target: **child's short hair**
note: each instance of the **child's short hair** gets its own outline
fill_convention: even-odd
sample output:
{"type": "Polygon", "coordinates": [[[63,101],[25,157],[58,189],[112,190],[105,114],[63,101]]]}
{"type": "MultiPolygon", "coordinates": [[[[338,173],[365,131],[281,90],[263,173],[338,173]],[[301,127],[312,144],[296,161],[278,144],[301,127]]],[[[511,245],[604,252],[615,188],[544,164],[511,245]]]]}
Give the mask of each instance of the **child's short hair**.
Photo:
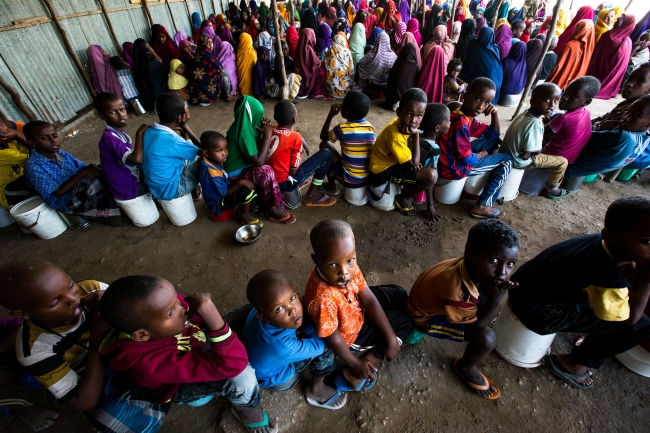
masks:
{"type": "Polygon", "coordinates": [[[526,25],[524,21],[522,20],[515,20],[511,25],[512,29],[518,28],[521,29],[525,29],[526,27],[526,25]]]}
{"type": "Polygon", "coordinates": [[[349,119],[356,120],[364,118],[368,113],[370,109],[370,100],[368,96],[361,92],[357,91],[349,91],[344,98],[342,104],[342,109],[346,110],[349,119]]]}
{"type": "Polygon", "coordinates": [[[10,310],[16,310],[23,309],[25,304],[28,300],[29,296],[25,289],[37,286],[40,280],[42,280],[46,270],[54,268],[58,268],[53,264],[40,259],[31,259],[27,260],[18,260],[7,263],[0,267],[0,305],[10,310]]]}
{"type": "Polygon", "coordinates": [[[421,127],[425,132],[428,131],[435,130],[435,127],[441,124],[444,119],[450,117],[450,112],[449,108],[445,105],[440,103],[432,103],[428,104],[421,122],[421,127]]]}
{"type": "Polygon", "coordinates": [[[177,93],[171,92],[166,92],[159,96],[156,101],[156,107],[161,123],[171,123],[175,121],[177,117],[184,114],[185,106],[185,102],[181,96],[177,93]]]}
{"type": "Polygon", "coordinates": [[[103,112],[106,108],[109,103],[116,100],[120,99],[116,94],[107,92],[101,92],[96,95],[93,99],[93,105],[95,109],[99,112],[103,112]]]}
{"type": "Polygon", "coordinates": [[[296,109],[294,104],[290,100],[286,99],[278,102],[274,107],[274,119],[278,122],[278,126],[283,127],[292,123],[296,113],[296,109]]]}
{"type": "Polygon", "coordinates": [[[287,278],[280,272],[276,270],[268,269],[260,272],[253,276],[247,285],[246,294],[248,301],[259,311],[269,307],[269,297],[275,291],[271,290],[275,288],[280,284],[289,284],[287,278]]]}
{"type": "Polygon", "coordinates": [[[466,97],[472,94],[480,89],[485,88],[496,91],[496,86],[494,82],[490,79],[486,77],[478,77],[471,81],[471,82],[467,88],[465,93],[466,97]]]}
{"type": "Polygon", "coordinates": [[[107,323],[122,332],[131,333],[141,328],[143,324],[139,317],[134,310],[134,303],[145,300],[153,293],[160,288],[162,279],[154,276],[140,275],[134,275],[121,278],[115,281],[107,288],[100,301],[99,310],[102,316],[107,323]]]}
{"type": "Polygon", "coordinates": [[[452,58],[448,64],[447,69],[448,70],[460,66],[462,67],[462,62],[461,60],[457,58],[452,58]]]}
{"type": "Polygon", "coordinates": [[[643,196],[627,196],[615,200],[608,208],[605,216],[604,227],[615,232],[623,232],[627,230],[635,228],[639,224],[646,221],[650,216],[650,198],[643,196]]]}
{"type": "Polygon", "coordinates": [[[123,59],[119,56],[114,56],[110,58],[110,63],[114,69],[118,70],[122,67],[124,63],[123,59]]]}
{"type": "Polygon", "coordinates": [[[201,134],[200,138],[201,148],[206,150],[210,150],[216,147],[217,143],[222,140],[226,141],[227,139],[221,133],[214,131],[206,131],[201,134]]]}
{"type": "Polygon", "coordinates": [[[644,113],[647,113],[650,109],[650,95],[645,95],[643,96],[638,98],[635,102],[635,104],[642,104],[643,106],[644,113]]]}
{"type": "Polygon", "coordinates": [[[554,92],[562,90],[556,84],[549,82],[545,82],[538,85],[534,88],[532,92],[531,97],[535,98],[540,97],[551,94],[554,92]]]}
{"type": "Polygon", "coordinates": [[[47,125],[48,126],[53,126],[49,122],[39,120],[35,121],[29,122],[23,126],[23,134],[28,141],[34,139],[34,134],[37,129],[47,125]]]}
{"type": "Polygon", "coordinates": [[[471,247],[474,253],[479,253],[491,246],[496,245],[503,245],[509,248],[519,248],[520,244],[519,238],[515,230],[505,223],[496,219],[486,219],[475,224],[469,231],[467,241],[467,246],[471,247]]]}
{"type": "Polygon", "coordinates": [[[462,103],[459,101],[451,101],[446,105],[450,112],[453,112],[458,109],[462,107],[462,103]]]}
{"type": "Polygon", "coordinates": [[[345,221],[337,219],[328,219],[320,222],[310,231],[310,241],[315,254],[319,251],[326,242],[334,241],[346,238],[350,236],[354,237],[354,234],[350,225],[345,221]]]}
{"type": "Polygon", "coordinates": [[[584,76],[576,79],[571,82],[568,86],[575,85],[580,86],[582,92],[584,92],[588,99],[592,99],[600,91],[601,85],[600,81],[596,77],[590,76],[584,76]]]}
{"type": "Polygon", "coordinates": [[[428,103],[428,99],[426,93],[422,89],[416,88],[410,88],[403,93],[400,99],[400,106],[404,106],[408,103],[413,101],[426,104],[428,103]]]}

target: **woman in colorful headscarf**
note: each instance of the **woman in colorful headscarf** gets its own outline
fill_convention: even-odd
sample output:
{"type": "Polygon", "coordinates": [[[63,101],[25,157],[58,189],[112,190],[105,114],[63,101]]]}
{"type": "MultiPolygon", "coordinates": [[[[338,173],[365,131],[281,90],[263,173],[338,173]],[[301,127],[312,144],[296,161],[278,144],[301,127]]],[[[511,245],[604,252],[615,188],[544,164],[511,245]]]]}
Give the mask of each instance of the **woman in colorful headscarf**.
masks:
{"type": "Polygon", "coordinates": [[[187,34],[182,30],[178,30],[180,31],[177,31],[174,37],[174,42],[176,46],[180,49],[180,45],[181,41],[186,40],[188,39],[187,34]]]}
{"type": "Polygon", "coordinates": [[[174,43],[164,26],[160,25],[155,29],[152,48],[161,59],[164,65],[168,65],[174,59],[180,59],[180,52],[178,48],[174,43]]]}
{"type": "Polygon", "coordinates": [[[397,10],[395,4],[393,0],[388,0],[385,7],[382,15],[379,19],[378,24],[379,27],[385,30],[388,29],[393,29],[397,22],[401,20],[401,16],[397,10]]]}
{"type": "Polygon", "coordinates": [[[125,42],[122,46],[122,50],[125,63],[132,69],[133,69],[133,54],[132,56],[134,43],[132,42],[125,42]]]}
{"type": "Polygon", "coordinates": [[[189,83],[188,79],[184,75],[186,70],[182,61],[174,58],[170,63],[169,67],[168,82],[168,87],[170,92],[178,93],[185,101],[189,100],[190,96],[188,87],[189,83]]]}
{"type": "Polygon", "coordinates": [[[114,93],[123,101],[125,101],[123,94],[121,85],[116,72],[110,62],[111,56],[103,50],[101,46],[97,45],[91,45],[87,50],[87,55],[92,77],[93,86],[98,93],[105,92],[114,93]]]}
{"type": "Polygon", "coordinates": [[[303,15],[301,23],[301,30],[308,28],[312,29],[315,32],[317,32],[319,23],[317,19],[314,11],[310,8],[311,9],[307,9],[303,15]]]}
{"type": "Polygon", "coordinates": [[[456,44],[456,48],[454,56],[462,61],[464,60],[465,54],[468,44],[470,40],[475,38],[476,21],[472,19],[467,19],[462,23],[459,38],[456,44]]]}
{"type": "Polygon", "coordinates": [[[294,69],[296,73],[302,77],[300,89],[298,96],[300,98],[305,98],[309,96],[316,97],[320,97],[324,96],[324,80],[325,72],[324,67],[314,49],[316,41],[315,33],[312,29],[308,28],[301,30],[294,60],[294,69]]]}
{"type": "Polygon", "coordinates": [[[388,74],[386,91],[384,93],[385,101],[380,106],[387,110],[393,110],[395,106],[405,91],[416,86],[418,73],[420,69],[418,62],[419,50],[413,43],[409,42],[403,46],[388,74]]]}
{"type": "Polygon", "coordinates": [[[525,27],[523,32],[519,39],[523,42],[526,43],[530,40],[530,38],[535,26],[535,20],[531,19],[527,19],[524,23],[525,23],[525,27]]]}
{"type": "Polygon", "coordinates": [[[499,28],[505,25],[507,27],[511,28],[511,26],[509,22],[505,18],[501,18],[497,20],[494,26],[494,29],[495,33],[497,32],[499,28]]]}
{"type": "Polygon", "coordinates": [[[369,38],[373,31],[377,25],[378,20],[377,16],[373,13],[372,13],[367,16],[366,17],[364,23],[366,37],[369,38]]]}
{"type": "Polygon", "coordinates": [[[257,60],[257,54],[253,46],[252,40],[249,34],[245,33],[241,33],[239,39],[239,44],[237,50],[237,74],[239,83],[240,95],[254,95],[253,88],[253,70],[257,60]]]}
{"type": "Polygon", "coordinates": [[[422,49],[422,59],[423,63],[426,63],[429,55],[434,46],[440,46],[445,53],[444,60],[445,69],[450,60],[453,58],[455,50],[455,45],[447,36],[447,29],[445,25],[439,25],[434,30],[433,37],[422,49]]]}
{"type": "Polygon", "coordinates": [[[367,45],[374,46],[379,35],[384,32],[381,28],[377,27],[375,27],[371,33],[370,38],[369,36],[367,45]]]}
{"type": "Polygon", "coordinates": [[[215,102],[220,97],[222,86],[222,66],[213,53],[213,41],[209,36],[204,34],[201,37],[195,58],[190,68],[189,74],[190,80],[190,85],[189,90],[191,103],[203,106],[207,106],[215,102]]]}
{"type": "Polygon", "coordinates": [[[504,60],[508,55],[512,46],[512,42],[513,34],[511,29],[509,25],[501,25],[495,32],[495,44],[499,47],[500,55],[501,60],[504,60]]]}
{"type": "Polygon", "coordinates": [[[279,15],[280,16],[287,22],[289,22],[289,12],[287,8],[286,7],[285,3],[280,2],[276,2],[279,15]]]}
{"type": "Polygon", "coordinates": [[[358,86],[363,90],[366,87],[371,84],[381,88],[387,87],[387,81],[389,70],[393,65],[397,57],[395,53],[391,50],[390,43],[390,39],[387,33],[383,32],[379,34],[372,51],[368,52],[357,65],[357,69],[359,80],[358,86]]]}
{"type": "Polygon", "coordinates": [[[182,40],[179,47],[181,55],[180,59],[186,66],[189,70],[189,67],[193,62],[196,50],[196,46],[191,42],[187,40],[182,40]]]}
{"type": "Polygon", "coordinates": [[[402,23],[403,21],[406,25],[410,19],[411,15],[410,8],[408,0],[399,0],[399,6],[398,10],[401,17],[402,23]]]}
{"type": "Polygon", "coordinates": [[[287,43],[290,55],[292,58],[295,54],[295,51],[297,46],[299,37],[296,28],[293,26],[289,26],[285,35],[285,39],[287,43]]]}
{"type": "Polygon", "coordinates": [[[563,90],[574,79],[585,75],[594,50],[595,43],[594,26],[593,21],[589,19],[585,19],[578,22],[574,28],[571,38],[567,43],[559,55],[557,63],[546,81],[555,83],[563,90]]]}
{"type": "Polygon", "coordinates": [[[226,74],[228,78],[224,80],[223,90],[226,95],[226,100],[231,101],[237,99],[238,89],[237,64],[235,52],[231,44],[222,40],[220,50],[216,56],[222,66],[222,79],[226,74]]]}
{"type": "Polygon", "coordinates": [[[345,36],[338,34],[333,38],[331,46],[327,51],[325,55],[324,61],[326,73],[325,82],[328,96],[335,99],[342,99],[347,93],[353,83],[354,65],[351,51],[346,47],[347,43],[345,36]]]}
{"type": "Polygon", "coordinates": [[[148,111],[153,111],[155,107],[155,101],[161,94],[168,91],[167,82],[168,66],[163,65],[161,60],[152,48],[147,44],[145,40],[140,38],[135,41],[133,47],[133,73],[135,82],[139,92],[139,100],[143,106],[148,111]]]}
{"type": "Polygon", "coordinates": [[[425,92],[430,103],[442,103],[444,87],[444,79],[446,74],[445,55],[443,49],[439,46],[434,46],[431,50],[428,57],[424,62],[417,85],[417,87],[421,89],[425,92]]]}
{"type": "Polygon", "coordinates": [[[476,22],[475,35],[476,37],[482,28],[487,26],[487,21],[485,17],[480,17],[475,20],[476,22]]]}
{"type": "Polygon", "coordinates": [[[604,33],[612,29],[614,22],[615,11],[612,9],[604,9],[600,11],[596,20],[594,31],[595,33],[596,43],[604,33]]]}
{"type": "Polygon", "coordinates": [[[500,92],[500,99],[502,100],[508,95],[517,95],[522,92],[526,83],[527,73],[526,75],[527,68],[526,59],[527,47],[524,42],[519,41],[513,45],[508,55],[503,62],[503,75],[502,86],[500,92]]]}
{"type": "Polygon", "coordinates": [[[474,79],[480,77],[486,77],[491,79],[495,84],[496,88],[495,97],[492,103],[496,104],[499,99],[500,92],[503,76],[503,71],[500,56],[499,48],[494,42],[494,32],[492,28],[488,27],[483,27],[480,31],[476,39],[470,40],[466,52],[461,75],[464,82],[469,83],[474,79]]]}
{"type": "MultiPolygon", "coordinates": [[[[492,19],[493,19],[494,12],[499,1],[493,1],[492,4],[485,9],[484,17],[485,17],[487,21],[487,25],[493,25],[492,19]]],[[[505,1],[501,6],[498,11],[496,18],[497,19],[507,18],[509,9],[509,2],[505,1]]]]}
{"type": "Polygon", "coordinates": [[[432,6],[427,19],[425,27],[423,31],[422,38],[422,43],[423,45],[427,43],[432,39],[434,30],[441,22],[441,16],[443,12],[442,6],[436,4],[432,6]]]}
{"type": "Polygon", "coordinates": [[[553,16],[548,16],[542,23],[538,28],[537,31],[537,35],[546,35],[550,29],[550,27],[552,20],[553,16]]]}
{"type": "Polygon", "coordinates": [[[560,53],[566,44],[571,38],[574,29],[578,22],[584,19],[588,19],[593,21],[594,13],[593,9],[589,6],[582,6],[576,13],[575,17],[566,28],[564,32],[558,37],[558,43],[554,51],[555,53],[560,54],[560,53]]]}
{"type": "Polygon", "coordinates": [[[365,54],[365,48],[367,44],[364,24],[360,23],[356,23],[353,28],[352,34],[349,41],[350,49],[352,55],[355,72],[358,63],[363,57],[365,54]]]}
{"type": "Polygon", "coordinates": [[[191,15],[192,32],[194,32],[200,27],[201,23],[201,18],[199,12],[193,12],[191,15]]]}
{"type": "MultiPolygon", "coordinates": [[[[556,24],[555,35],[559,38],[560,35],[565,32],[567,28],[571,22],[571,15],[570,11],[567,7],[561,6],[560,10],[558,14],[558,19],[556,24]]],[[[592,10],[592,18],[593,16],[593,8],[592,10]]]]}
{"type": "MultiPolygon", "coordinates": [[[[533,38],[527,43],[526,56],[526,78],[532,72],[538,60],[542,53],[544,43],[541,39],[533,38]]],[[[536,83],[542,68],[541,67],[537,70],[537,74],[532,83],[536,83]]]]}
{"type": "Polygon", "coordinates": [[[419,48],[422,44],[422,36],[420,32],[419,31],[419,23],[417,19],[415,18],[411,18],[407,23],[406,32],[410,32],[414,37],[416,41],[416,46],[419,48]]]}
{"type": "Polygon", "coordinates": [[[468,0],[459,0],[458,5],[459,8],[462,8],[462,15],[466,18],[472,15],[470,11],[469,6],[470,1],[468,0]]]}
{"type": "Polygon", "coordinates": [[[406,23],[405,25],[402,21],[398,21],[393,29],[392,38],[395,44],[393,45],[396,47],[400,47],[402,43],[402,39],[405,32],[406,34],[406,23]]]}
{"type": "Polygon", "coordinates": [[[416,61],[419,69],[422,67],[422,62],[420,50],[417,44],[417,41],[412,33],[406,32],[403,37],[401,46],[395,51],[398,57],[403,49],[410,43],[417,47],[418,47],[416,54],[416,61]]]}
{"type": "Polygon", "coordinates": [[[607,100],[616,96],[620,88],[632,51],[632,40],[628,37],[634,29],[635,23],[635,17],[632,15],[624,15],[622,22],[619,27],[616,27],[604,34],[596,45],[588,68],[586,74],[598,78],[601,82],[601,89],[595,97],[599,99],[603,99],[607,100]]]}
{"type": "Polygon", "coordinates": [[[320,59],[324,54],[325,50],[329,49],[332,39],[332,29],[325,23],[320,23],[316,39],[316,43],[314,49],[318,54],[320,59]]]}
{"type": "Polygon", "coordinates": [[[326,14],[322,19],[321,21],[322,23],[326,23],[330,28],[332,28],[337,19],[337,12],[336,8],[333,7],[329,7],[326,14]]]}
{"type": "Polygon", "coordinates": [[[348,2],[346,8],[346,16],[351,26],[355,21],[357,11],[353,3],[348,0],[348,2]]]}
{"type": "Polygon", "coordinates": [[[270,12],[269,8],[266,4],[265,1],[261,1],[258,10],[260,23],[263,22],[267,22],[270,12]]]}
{"type": "Polygon", "coordinates": [[[216,26],[215,33],[221,40],[221,41],[230,43],[232,46],[233,42],[232,34],[230,30],[223,19],[223,16],[220,14],[216,16],[215,23],[216,26]]]}
{"type": "Polygon", "coordinates": [[[267,82],[272,76],[272,69],[269,57],[269,50],[265,47],[261,46],[256,49],[257,55],[257,61],[253,70],[253,93],[260,102],[265,102],[265,95],[267,86],[267,82]]]}

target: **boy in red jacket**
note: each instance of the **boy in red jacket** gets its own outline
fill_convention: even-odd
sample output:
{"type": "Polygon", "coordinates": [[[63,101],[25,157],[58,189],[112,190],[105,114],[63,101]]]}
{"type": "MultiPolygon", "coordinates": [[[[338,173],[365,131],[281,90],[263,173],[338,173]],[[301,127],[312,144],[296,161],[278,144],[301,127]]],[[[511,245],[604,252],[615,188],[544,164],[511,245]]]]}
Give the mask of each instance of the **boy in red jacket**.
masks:
{"type": "Polygon", "coordinates": [[[194,294],[184,297],[178,293],[170,282],[158,277],[138,275],[121,278],[109,286],[100,304],[100,311],[105,320],[115,328],[115,339],[101,353],[106,358],[108,367],[118,371],[125,371],[128,377],[137,384],[152,390],[159,402],[191,403],[212,396],[225,396],[232,404],[232,412],[251,433],[277,433],[277,422],[259,407],[259,389],[254,370],[250,367],[244,346],[222,318],[208,293],[194,294]]]}

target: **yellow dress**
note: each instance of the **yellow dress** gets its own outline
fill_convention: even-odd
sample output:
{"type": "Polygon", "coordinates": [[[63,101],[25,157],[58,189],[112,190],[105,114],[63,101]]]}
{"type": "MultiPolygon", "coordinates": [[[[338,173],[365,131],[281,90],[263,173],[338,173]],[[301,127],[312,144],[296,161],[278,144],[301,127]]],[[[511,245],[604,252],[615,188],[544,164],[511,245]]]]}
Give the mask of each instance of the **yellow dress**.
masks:
{"type": "Polygon", "coordinates": [[[239,44],[236,57],[237,73],[239,84],[240,95],[245,96],[243,95],[253,96],[253,70],[257,61],[257,54],[254,48],[251,36],[247,33],[242,33],[239,40],[239,44]]]}
{"type": "Polygon", "coordinates": [[[9,206],[5,195],[5,189],[7,185],[24,175],[24,164],[29,156],[29,150],[18,141],[14,140],[6,144],[6,147],[0,149],[0,205],[5,208],[9,206]]]}
{"type": "Polygon", "coordinates": [[[555,32],[555,36],[559,37],[570,24],[572,19],[569,10],[561,6],[558,16],[558,20],[556,26],[555,32]]]}

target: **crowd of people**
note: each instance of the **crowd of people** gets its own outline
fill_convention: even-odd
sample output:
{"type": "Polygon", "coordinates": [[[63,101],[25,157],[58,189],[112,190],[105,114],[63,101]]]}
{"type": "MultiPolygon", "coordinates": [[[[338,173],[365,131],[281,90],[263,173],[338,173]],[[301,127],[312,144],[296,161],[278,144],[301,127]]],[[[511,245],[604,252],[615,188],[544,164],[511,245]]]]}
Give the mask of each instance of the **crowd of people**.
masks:
{"type": "MultiPolygon", "coordinates": [[[[284,275],[276,270],[261,271],[249,281],[247,293],[251,308],[244,326],[235,332],[222,317],[209,294],[178,295],[172,283],[156,276],[126,276],[108,285],[92,280],[75,283],[64,270],[41,260],[11,262],[0,268],[0,304],[12,312],[13,319],[2,319],[0,349],[5,354],[15,341],[18,364],[54,397],[82,411],[100,432],[116,420],[136,431],[157,431],[172,403],[196,404],[214,396],[225,396],[248,432],[277,432],[278,422],[260,408],[259,387],[282,391],[292,389],[308,366],[312,373],[304,395],[311,406],[335,410],[347,404],[347,392],[365,392],[377,382],[381,362],[394,360],[403,342],[416,343],[423,334],[468,344],[463,356],[452,367],[479,396],[496,400],[502,391],[476,367],[494,348],[494,333],[488,325],[508,292],[516,317],[536,333],[589,332],[585,342],[570,353],[549,357],[551,371],[575,388],[593,387],[592,367],[650,337],[650,319],[643,314],[648,298],[650,199],[626,196],[608,207],[602,233],[578,237],[549,248],[514,272],[520,241],[516,232],[500,220],[505,214],[494,205],[512,169],[545,169],[549,175],[541,195],[556,200],[570,195],[561,185],[565,177],[605,173],[625,167],[643,170],[650,167],[650,67],[650,12],[640,21],[611,4],[561,11],[554,34],[548,34],[552,13],[544,1],[526,0],[522,9],[510,9],[507,1],[495,15],[496,2],[460,0],[455,12],[438,0],[425,7],[424,18],[406,2],[382,1],[306,2],[290,7],[280,2],[277,30],[266,3],[253,0],[202,21],[197,13],[192,15],[193,33],[170,36],[164,27],[154,24],[150,43],[142,39],[124,45],[124,58],[110,56],[96,44],[87,49],[96,95],[92,104],[106,126],[98,142],[100,166],[82,162],[61,148],[61,138],[54,125],[40,120],[24,124],[3,118],[0,123],[0,204],[7,208],[37,193],[47,205],[61,212],[95,218],[117,227],[131,223],[118,204],[149,193],[158,200],[170,200],[191,194],[195,201],[203,200],[217,222],[237,213],[240,224],[294,223],[296,206],[327,207],[337,204],[338,186],[367,189],[369,199],[379,201],[394,183],[401,186],[393,204],[405,216],[415,215],[415,204],[426,203],[426,218],[440,219],[433,195],[434,184],[486,175],[486,183],[470,213],[480,221],[469,232],[463,256],[435,264],[418,278],[409,293],[398,285],[368,286],[357,264],[352,228],[341,220],[322,220],[310,233],[314,264],[302,300],[284,275]],[[304,97],[333,100],[323,124],[317,151],[310,155],[303,136],[293,128],[299,121],[295,103],[304,97]],[[226,131],[209,130],[197,137],[190,126],[190,104],[207,106],[220,99],[233,102],[234,120],[226,131]],[[502,132],[498,112],[499,101],[521,94],[548,39],[552,37],[524,111],[502,132]],[[159,117],[153,126],[142,125],[133,139],[124,131],[128,121],[127,106],[136,100],[159,117]],[[397,114],[379,129],[366,120],[373,99],[382,99],[381,106],[397,114]],[[620,94],[623,100],[610,112],[592,120],[588,107],[595,99],[609,99],[620,94]],[[265,117],[264,100],[281,96],[283,87],[288,95],[273,106],[273,121],[265,117]],[[124,392],[131,392],[130,401],[115,401],[124,392]]],[[[16,409],[35,430],[52,424],[55,414],[32,417],[16,409]]]]}

